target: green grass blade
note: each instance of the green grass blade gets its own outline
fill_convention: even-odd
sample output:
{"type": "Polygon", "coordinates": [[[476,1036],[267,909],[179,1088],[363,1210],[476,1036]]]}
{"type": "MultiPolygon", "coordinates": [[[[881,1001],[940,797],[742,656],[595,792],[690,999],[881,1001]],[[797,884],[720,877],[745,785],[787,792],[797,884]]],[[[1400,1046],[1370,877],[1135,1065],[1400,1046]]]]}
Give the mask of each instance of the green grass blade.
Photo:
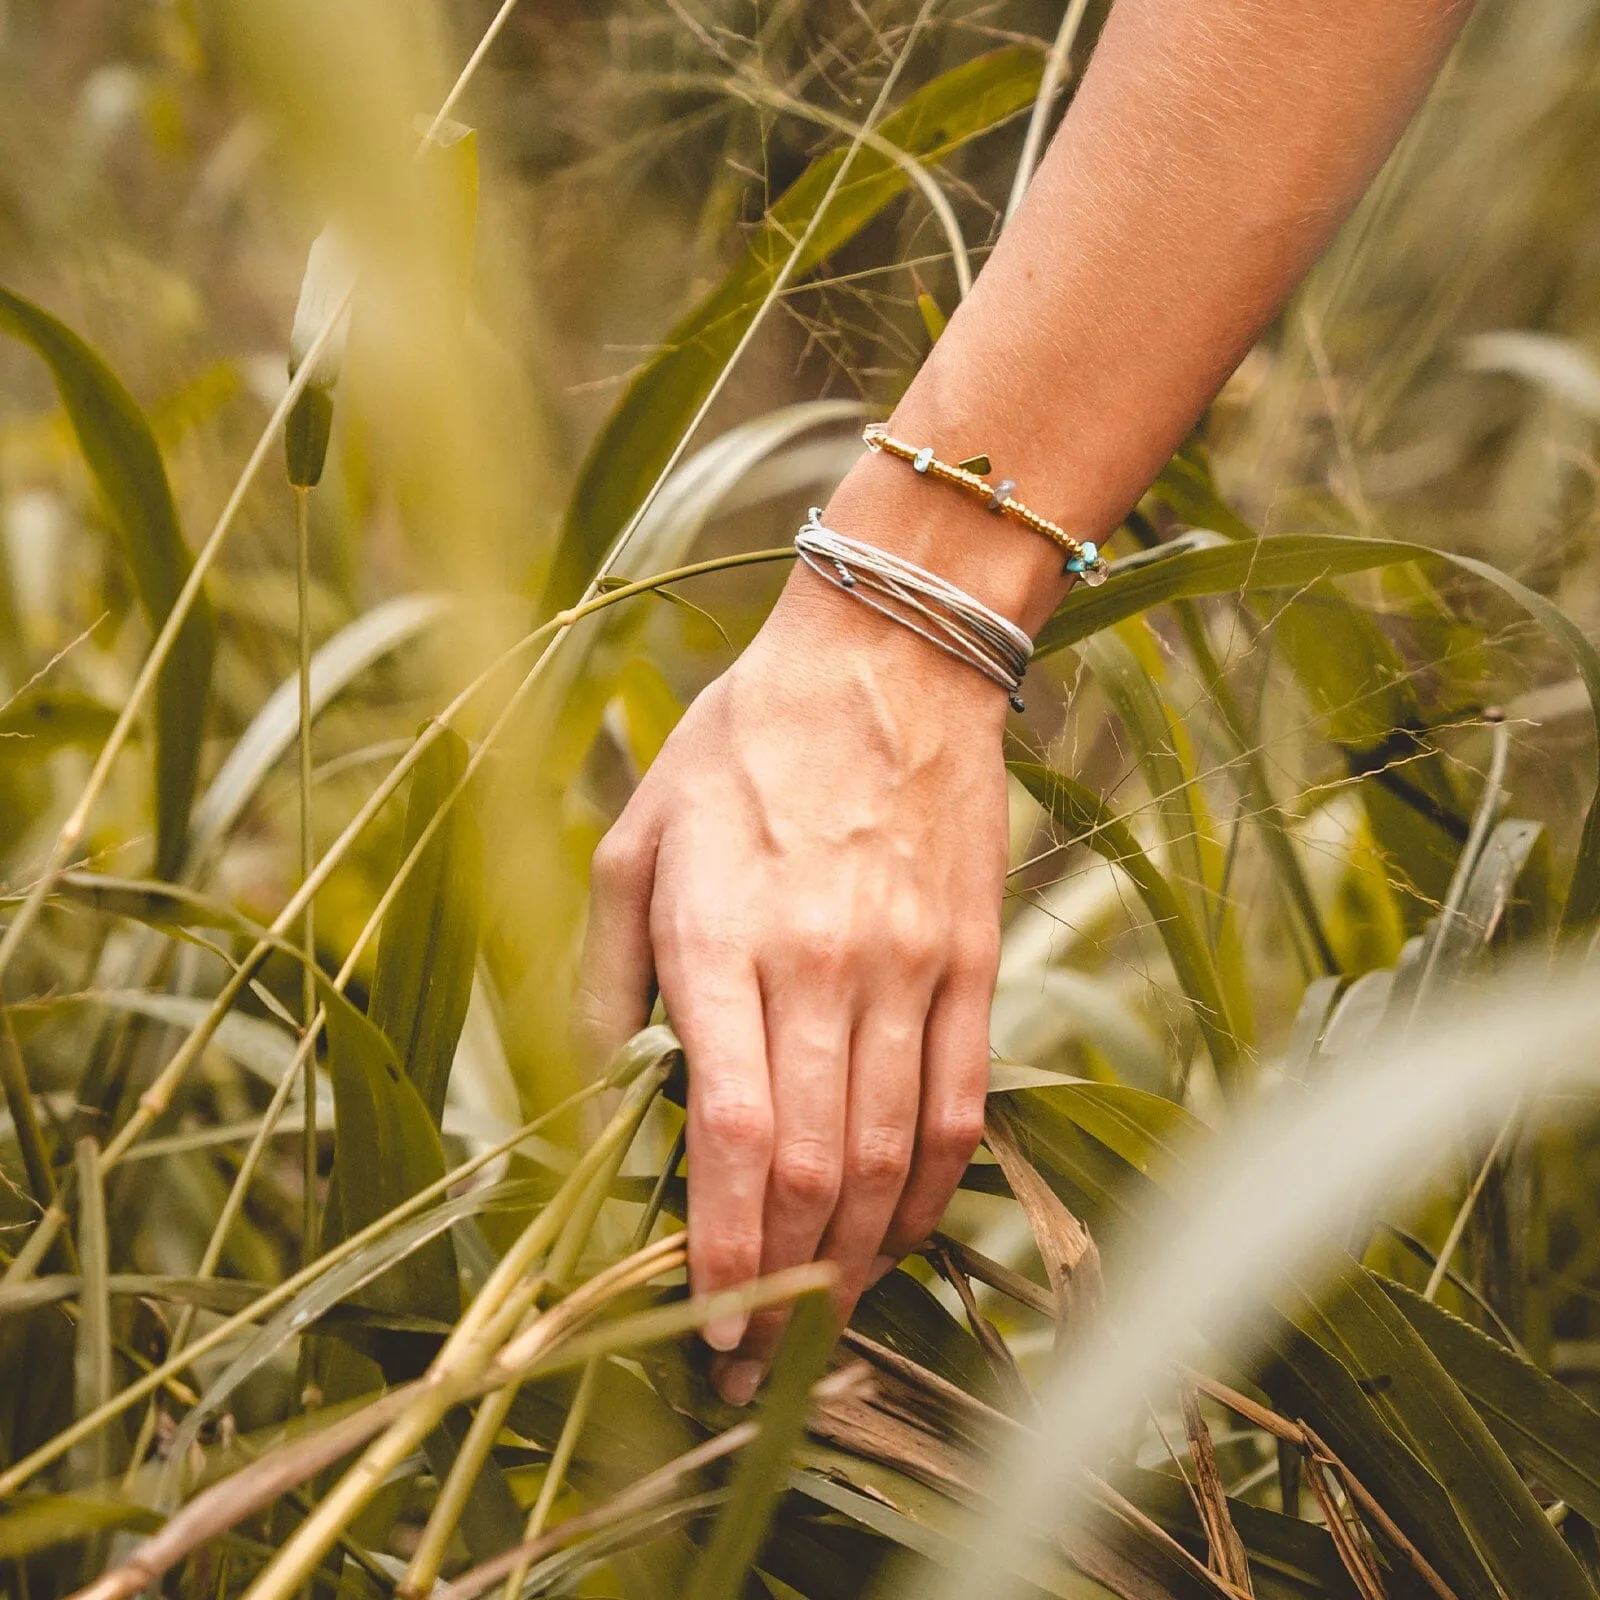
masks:
{"type": "MultiPolygon", "coordinates": [[[[139,406],[108,366],[78,335],[30,301],[0,287],[0,327],[30,345],[51,370],[63,406],[106,505],[152,630],[164,623],[192,567],[159,449],[139,406]]],[[[195,790],[215,644],[215,623],[203,593],[189,612],[156,684],[156,873],[162,877],[174,875],[182,862],[189,815],[195,790]]]]}
{"type": "Polygon", "coordinates": [[[1053,769],[1029,762],[1011,761],[1008,767],[1058,825],[1124,870],[1142,897],[1166,948],[1180,986],[1189,1000],[1220,1079],[1229,1084],[1237,1075],[1242,1055],[1210,949],[1188,906],[1140,846],[1128,825],[1087,788],[1053,769]]]}
{"type": "MultiPolygon", "coordinates": [[[[572,603],[597,568],[607,548],[641,502],[732,353],[832,185],[846,154],[840,149],[818,158],[783,194],[725,280],[666,336],[663,349],[636,377],[586,459],[542,598],[547,612],[572,603]]],[[[878,129],[880,137],[925,164],[934,165],[968,141],[1031,104],[1038,85],[1042,62],[1038,51],[1020,45],[994,51],[943,74],[910,96],[878,129]]],[[[856,234],[909,185],[905,170],[877,149],[858,148],[850,170],[793,268],[796,276],[807,273],[856,234]]]]}
{"type": "MultiPolygon", "coordinates": [[[[446,1166],[438,1131],[418,1091],[403,1072],[385,1035],[347,1003],[328,1007],[328,1066],[333,1082],[338,1132],[335,1143],[333,1182],[343,1234],[358,1232],[444,1175],[446,1166]]],[[[454,1322],[461,1308],[453,1247],[447,1238],[438,1237],[419,1247],[371,1286],[368,1299],[377,1308],[419,1314],[454,1322]]]]}
{"type": "Polygon", "coordinates": [[[1600,1415],[1570,1390],[1514,1351],[1399,1283],[1379,1276],[1376,1281],[1455,1378],[1511,1458],[1562,1498],[1593,1525],[1600,1526],[1600,1415]]]}
{"type": "MultiPolygon", "coordinates": [[[[1596,737],[1600,741],[1600,653],[1579,628],[1551,601],[1489,564],[1470,557],[1406,541],[1319,534],[1294,534],[1249,541],[1230,541],[1203,531],[1114,563],[1112,580],[1098,589],[1076,586],[1042,629],[1035,650],[1036,657],[1073,644],[1106,627],[1170,600],[1304,587],[1327,577],[1369,571],[1407,561],[1443,560],[1491,585],[1536,621],[1572,659],[1588,695],[1596,737]]],[[[1600,795],[1598,791],[1588,806],[1566,899],[1562,925],[1569,930],[1586,925],[1600,915],[1600,795]]]]}
{"type": "Polygon", "coordinates": [[[812,1387],[825,1368],[834,1341],[835,1326],[830,1296],[824,1291],[802,1297],[780,1349],[761,1409],[758,1435],[741,1453],[728,1498],[720,1513],[709,1544],[691,1580],[687,1600],[734,1600],[741,1594],[746,1575],[759,1554],[776,1503],[787,1482],[790,1465],[804,1429],[812,1387]]]}
{"type": "MultiPolygon", "coordinates": [[[[104,1191],[97,1142],[86,1137],[76,1148],[76,1193],[77,1239],[81,1278],[77,1297],[79,1309],[74,1367],[75,1411],[80,1418],[104,1404],[111,1396],[114,1381],[109,1282],[109,1242],[104,1191]]],[[[74,1476],[79,1484],[93,1484],[111,1475],[110,1435],[103,1431],[82,1446],[74,1461],[74,1476]]]]}
{"type": "MultiPolygon", "coordinates": [[[[422,851],[416,864],[384,919],[368,1018],[388,1037],[436,1127],[442,1118],[447,1082],[470,999],[478,940],[483,880],[483,842],[469,792],[453,805],[422,851]]],[[[403,862],[464,775],[469,753],[464,739],[448,730],[427,751],[412,775],[400,857],[403,862]]]]}

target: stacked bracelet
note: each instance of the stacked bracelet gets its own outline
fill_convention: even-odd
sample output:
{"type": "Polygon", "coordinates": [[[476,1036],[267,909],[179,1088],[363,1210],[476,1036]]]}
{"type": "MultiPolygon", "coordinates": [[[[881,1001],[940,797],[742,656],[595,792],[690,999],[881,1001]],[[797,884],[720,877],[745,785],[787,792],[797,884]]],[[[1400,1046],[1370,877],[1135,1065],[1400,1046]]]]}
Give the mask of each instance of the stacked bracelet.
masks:
{"type": "Polygon", "coordinates": [[[904,459],[921,475],[934,477],[966,490],[984,499],[987,510],[999,515],[1007,515],[1054,542],[1066,554],[1065,572],[1079,576],[1091,586],[1103,583],[1108,573],[1105,561],[1094,541],[1079,541],[1060,527],[1013,497],[1014,481],[1007,478],[992,486],[984,477],[992,468],[987,456],[979,455],[953,466],[936,458],[931,447],[914,447],[890,436],[882,425],[870,424],[861,435],[869,449],[904,459]]]}
{"type": "Polygon", "coordinates": [[[833,531],[820,523],[820,511],[814,507],[795,539],[796,554],[820,577],[970,666],[1004,689],[1014,710],[1026,709],[1019,691],[1032,653],[1032,642],[1024,631],[951,583],[899,557],[833,531]]]}

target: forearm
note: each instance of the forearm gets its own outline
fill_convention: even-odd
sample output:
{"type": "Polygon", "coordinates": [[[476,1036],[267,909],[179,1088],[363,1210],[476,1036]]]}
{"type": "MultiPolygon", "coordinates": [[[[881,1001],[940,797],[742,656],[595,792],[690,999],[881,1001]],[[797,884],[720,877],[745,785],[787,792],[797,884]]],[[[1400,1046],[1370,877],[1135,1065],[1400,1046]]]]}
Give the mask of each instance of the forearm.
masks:
{"type": "MultiPolygon", "coordinates": [[[[1416,108],[1469,8],[1460,0],[1117,0],[1079,92],[1014,221],[893,416],[892,432],[952,460],[986,451],[1023,500],[1078,536],[1100,540],[1123,519],[1350,211],[1416,108]]],[[[827,509],[833,527],[899,552],[948,577],[1034,631],[1058,601],[1066,583],[1056,547],[951,488],[918,480],[903,462],[869,455],[846,478],[827,509]]]]}

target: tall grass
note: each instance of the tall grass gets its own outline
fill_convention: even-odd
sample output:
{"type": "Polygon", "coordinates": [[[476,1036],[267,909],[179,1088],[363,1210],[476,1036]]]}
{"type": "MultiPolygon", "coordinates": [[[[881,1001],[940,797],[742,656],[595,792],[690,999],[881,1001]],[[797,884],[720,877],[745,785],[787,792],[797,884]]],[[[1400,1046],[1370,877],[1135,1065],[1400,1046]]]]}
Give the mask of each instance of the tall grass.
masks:
{"type": "Polygon", "coordinates": [[[826,1336],[826,1272],[806,1268],[697,1305],[684,1287],[681,1054],[664,1018],[587,1084],[564,1043],[590,850],[695,691],[755,629],[782,576],[794,517],[848,467],[861,416],[894,400],[992,241],[1104,20],[1101,4],[635,4],[273,4],[119,14],[16,5],[0,17],[0,330],[0,861],[7,889],[0,946],[0,1584],[16,1596],[721,1595],[1026,1592],[1065,1596],[1593,1596],[1600,1581],[1592,982],[1583,967],[1600,901],[1595,608],[1599,280],[1583,161],[1597,134],[1600,28],[1581,5],[1483,5],[1427,109],[1358,216],[1119,536],[1115,580],[1069,598],[1042,635],[1031,712],[1013,727],[1013,850],[987,1140],[935,1240],[870,1293],[836,1349],[826,1336]],[[713,1311],[787,1299],[802,1310],[751,1414],[718,1401],[693,1330],[713,1311]]]}

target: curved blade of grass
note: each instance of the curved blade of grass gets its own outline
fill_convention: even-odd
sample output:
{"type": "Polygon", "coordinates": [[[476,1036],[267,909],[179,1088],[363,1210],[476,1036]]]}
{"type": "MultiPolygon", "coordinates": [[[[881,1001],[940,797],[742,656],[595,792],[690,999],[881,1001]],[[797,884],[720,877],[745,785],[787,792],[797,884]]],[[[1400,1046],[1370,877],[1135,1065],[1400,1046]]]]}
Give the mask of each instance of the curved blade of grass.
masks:
{"type": "MultiPolygon", "coordinates": [[[[269,772],[294,743],[299,722],[298,679],[292,676],[279,685],[232,747],[227,758],[195,806],[190,826],[189,861],[198,864],[230,830],[269,772]]],[[[415,594],[384,601],[336,633],[312,657],[310,672],[310,705],[314,716],[373,663],[446,617],[456,604],[448,595],[415,594]]]]}
{"type": "MultiPolygon", "coordinates": [[[[30,345],[50,369],[65,410],[116,529],[141,602],[153,630],[160,631],[194,564],[183,538],[159,448],[137,403],[102,359],[66,325],[19,295],[0,287],[0,327],[30,345]]],[[[198,769],[215,643],[214,615],[202,591],[192,605],[158,677],[156,687],[156,872],[163,877],[175,874],[181,862],[198,769]]]]}
{"type": "MultiPolygon", "coordinates": [[[[589,453],[573,498],[540,608],[552,612],[577,600],[614,539],[644,498],[780,275],[807,273],[853,236],[910,184],[905,170],[877,149],[855,148],[849,174],[835,184],[848,152],[835,150],[815,161],[774,205],[743,256],[720,285],[667,335],[663,349],[636,378],[589,453]],[[791,263],[794,241],[809,232],[804,247],[791,263]]],[[[881,138],[923,164],[935,164],[966,142],[1032,103],[1042,69],[1037,51],[1020,46],[994,51],[945,73],[912,95],[875,130],[881,138]]]]}
{"type": "MultiPolygon", "coordinates": [[[[368,1018],[389,1038],[435,1127],[441,1122],[448,1080],[472,991],[482,898],[483,842],[470,794],[452,806],[442,825],[436,829],[384,918],[368,1018]]],[[[461,736],[449,730],[427,752],[412,776],[400,856],[403,861],[465,773],[469,751],[461,736]]]]}
{"type": "MultiPolygon", "coordinates": [[[[753,474],[801,435],[811,430],[861,418],[867,408],[855,401],[823,400],[788,405],[736,425],[685,460],[665,481],[634,529],[626,550],[626,564],[631,570],[672,568],[684,561],[709,520],[753,485],[753,474]]],[[[573,777],[589,749],[615,689],[626,656],[625,643],[642,631],[649,613],[644,606],[616,609],[572,640],[550,674],[543,695],[544,704],[558,709],[559,727],[551,742],[552,781],[573,777]]],[[[664,599],[674,598],[664,589],[656,592],[664,599]]],[[[627,580],[607,578],[608,586],[627,580]]]]}
{"type": "MultiPolygon", "coordinates": [[[[1372,570],[1406,561],[1442,560],[1492,585],[1537,622],[1570,656],[1588,693],[1597,740],[1600,736],[1600,653],[1582,632],[1553,602],[1486,562],[1413,542],[1319,534],[1285,534],[1262,539],[1232,540],[1202,530],[1112,564],[1113,580],[1098,588],[1076,586],[1040,632],[1034,655],[1048,654],[1158,604],[1175,599],[1303,587],[1322,578],[1372,570]]],[[[1600,915],[1600,796],[1598,792],[1587,810],[1563,912],[1563,926],[1569,930],[1586,925],[1600,915]]]]}
{"type": "Polygon", "coordinates": [[[1032,762],[1010,761],[1007,766],[1059,826],[1125,871],[1145,902],[1172,963],[1176,977],[1190,1003],[1220,1079],[1228,1085],[1236,1078],[1242,1056],[1210,950],[1186,903],[1142,849],[1129,826],[1088,789],[1067,776],[1032,762]]]}

